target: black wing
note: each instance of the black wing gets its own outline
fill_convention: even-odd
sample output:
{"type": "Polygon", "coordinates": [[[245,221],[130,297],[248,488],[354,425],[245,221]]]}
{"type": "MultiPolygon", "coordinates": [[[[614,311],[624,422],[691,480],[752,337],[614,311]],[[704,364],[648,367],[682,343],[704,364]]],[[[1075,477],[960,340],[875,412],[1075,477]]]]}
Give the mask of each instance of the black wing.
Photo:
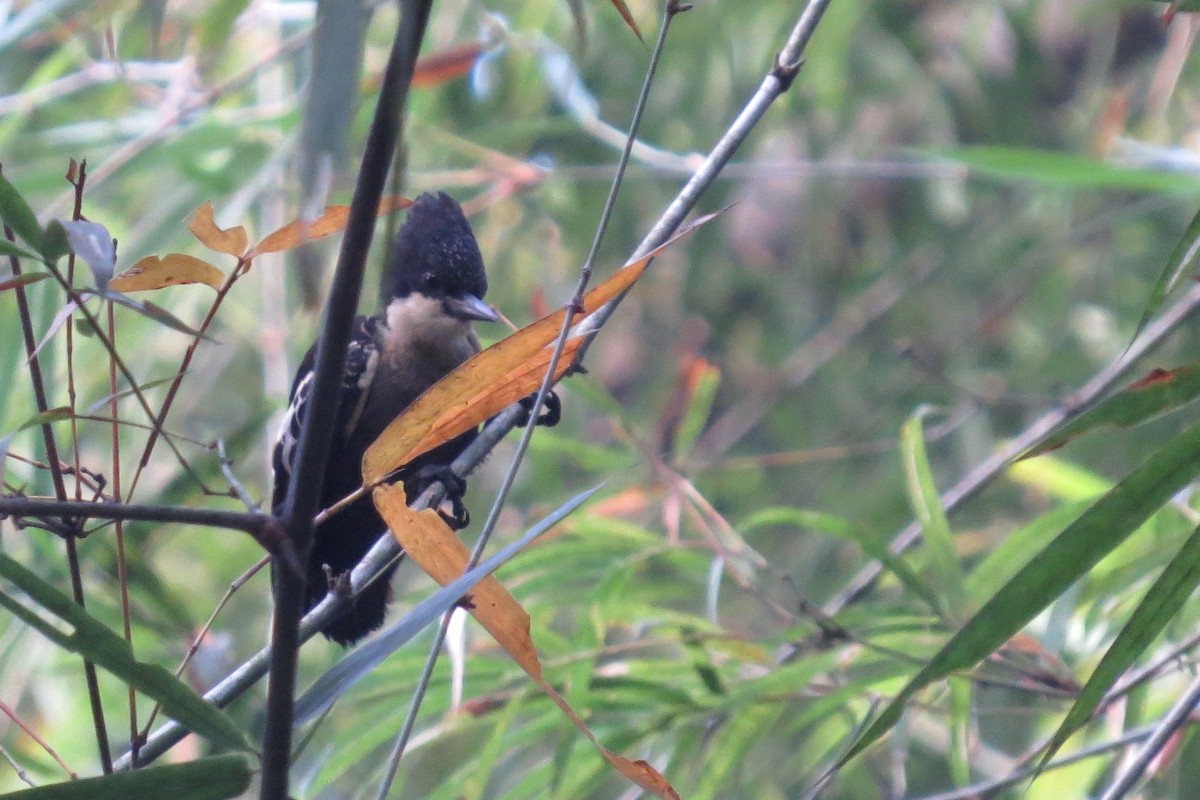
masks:
{"type": "MultiPolygon", "coordinates": [[[[357,421],[375,373],[378,357],[377,332],[380,321],[377,317],[358,317],[355,321],[346,359],[336,416],[337,424],[333,448],[343,447],[357,421]]],[[[306,414],[309,395],[314,377],[316,347],[315,343],[302,359],[291,388],[289,403],[278,433],[273,453],[274,485],[272,508],[275,513],[280,513],[294,465],[301,430],[306,414]]]]}

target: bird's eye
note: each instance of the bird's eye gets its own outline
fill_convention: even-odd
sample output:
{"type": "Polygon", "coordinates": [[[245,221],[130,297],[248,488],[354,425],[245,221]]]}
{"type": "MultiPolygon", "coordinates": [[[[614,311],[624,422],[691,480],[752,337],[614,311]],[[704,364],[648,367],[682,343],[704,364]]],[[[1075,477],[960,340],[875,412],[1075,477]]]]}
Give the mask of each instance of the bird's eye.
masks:
{"type": "Polygon", "coordinates": [[[436,274],[428,272],[422,275],[421,279],[422,285],[425,290],[437,290],[440,286],[440,281],[436,274]]]}

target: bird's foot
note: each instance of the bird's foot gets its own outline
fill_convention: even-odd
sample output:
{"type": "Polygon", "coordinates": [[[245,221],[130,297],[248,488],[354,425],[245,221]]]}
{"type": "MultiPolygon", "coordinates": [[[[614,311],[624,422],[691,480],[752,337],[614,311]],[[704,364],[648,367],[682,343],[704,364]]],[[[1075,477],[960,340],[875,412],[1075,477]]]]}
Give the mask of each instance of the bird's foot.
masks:
{"type": "MultiPolygon", "coordinates": [[[[561,400],[554,391],[549,391],[545,397],[543,405],[536,422],[537,426],[554,427],[561,420],[561,400]]],[[[522,415],[517,419],[516,426],[522,427],[528,424],[530,415],[536,395],[536,393],[519,401],[523,411],[522,415]]]]}
{"type": "Polygon", "coordinates": [[[322,564],[321,566],[326,578],[328,593],[332,594],[338,597],[347,598],[352,597],[352,590],[350,580],[350,570],[346,570],[335,574],[332,568],[327,564],[322,564]]]}
{"type": "Polygon", "coordinates": [[[446,492],[444,500],[450,504],[451,508],[448,512],[439,507],[435,510],[451,529],[458,530],[465,528],[470,524],[470,515],[463,502],[467,482],[447,465],[427,465],[419,469],[413,481],[415,485],[411,497],[416,498],[434,483],[441,483],[446,492]]]}

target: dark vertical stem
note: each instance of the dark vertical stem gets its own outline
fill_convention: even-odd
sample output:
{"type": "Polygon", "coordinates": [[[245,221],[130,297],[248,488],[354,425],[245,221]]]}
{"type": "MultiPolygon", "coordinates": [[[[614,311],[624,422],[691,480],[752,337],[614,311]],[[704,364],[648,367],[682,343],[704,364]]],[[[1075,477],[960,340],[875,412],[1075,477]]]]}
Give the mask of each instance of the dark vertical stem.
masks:
{"type": "MultiPolygon", "coordinates": [[[[32,317],[25,288],[18,285],[16,291],[18,308],[36,406],[39,414],[46,412],[50,407],[40,366],[40,361],[35,354],[37,343],[32,326],[32,317]]],[[[83,659],[84,670],[101,764],[105,774],[112,772],[112,762],[95,666],[90,660],[83,659]]],[[[74,602],[81,606],[85,605],[77,543],[74,532],[79,528],[78,520],[63,520],[73,532],[64,538],[74,602]]],[[[67,493],[59,453],[51,425],[47,423],[40,426],[54,488],[58,499],[67,500],[67,493]]],[[[73,182],[76,187],[76,217],[80,211],[85,164],[81,164],[78,178],[73,182]]],[[[10,257],[10,266],[14,276],[22,275],[19,259],[10,257]]],[[[15,238],[8,226],[4,226],[4,235],[11,241],[15,238]]]]}
{"type": "MultiPolygon", "coordinates": [[[[333,436],[333,425],[321,424],[335,416],[352,325],[362,287],[364,268],[375,224],[376,214],[401,126],[401,110],[405,105],[418,50],[425,31],[433,0],[402,0],[400,26],[387,64],[372,126],[366,143],[316,355],[313,384],[299,442],[297,460],[282,513],[283,522],[297,554],[306,559],[312,545],[312,520],[319,509],[320,489],[333,436]]],[[[304,575],[285,568],[276,568],[272,630],[272,646],[263,744],[261,798],[265,800],[287,800],[299,630],[304,587],[304,575]]]]}

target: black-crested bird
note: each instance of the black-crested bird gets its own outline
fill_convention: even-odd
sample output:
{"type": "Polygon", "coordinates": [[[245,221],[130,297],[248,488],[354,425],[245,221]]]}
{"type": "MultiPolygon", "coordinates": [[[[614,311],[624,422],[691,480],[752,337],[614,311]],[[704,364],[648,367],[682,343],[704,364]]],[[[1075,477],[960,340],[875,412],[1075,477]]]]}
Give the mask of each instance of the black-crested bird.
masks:
{"type": "MultiPolygon", "coordinates": [[[[407,219],[397,234],[390,251],[395,278],[391,299],[378,315],[356,318],[344,370],[333,441],[320,498],[321,508],[329,507],[361,486],[361,461],[367,448],[399,413],[434,383],[481,349],[471,326],[472,321],[496,321],[500,316],[483,301],[488,285],[480,250],[469,224],[457,202],[444,193],[420,195],[409,209],[407,219]]],[[[313,548],[308,560],[305,612],[320,602],[329,591],[329,579],[352,569],[387,528],[368,496],[351,503],[315,527],[313,548]]],[[[273,508],[277,514],[282,510],[313,373],[315,345],[304,356],[293,383],[290,402],[273,452],[274,480],[273,508]]],[[[417,459],[397,473],[412,500],[434,479],[445,482],[454,508],[453,524],[466,525],[466,514],[460,502],[465,483],[448,472],[448,466],[477,435],[473,429],[417,459]]],[[[355,598],[352,607],[323,627],[324,636],[343,645],[352,644],[383,624],[394,565],[355,598]]],[[[553,424],[559,416],[556,397],[538,422],[553,424]]]]}

